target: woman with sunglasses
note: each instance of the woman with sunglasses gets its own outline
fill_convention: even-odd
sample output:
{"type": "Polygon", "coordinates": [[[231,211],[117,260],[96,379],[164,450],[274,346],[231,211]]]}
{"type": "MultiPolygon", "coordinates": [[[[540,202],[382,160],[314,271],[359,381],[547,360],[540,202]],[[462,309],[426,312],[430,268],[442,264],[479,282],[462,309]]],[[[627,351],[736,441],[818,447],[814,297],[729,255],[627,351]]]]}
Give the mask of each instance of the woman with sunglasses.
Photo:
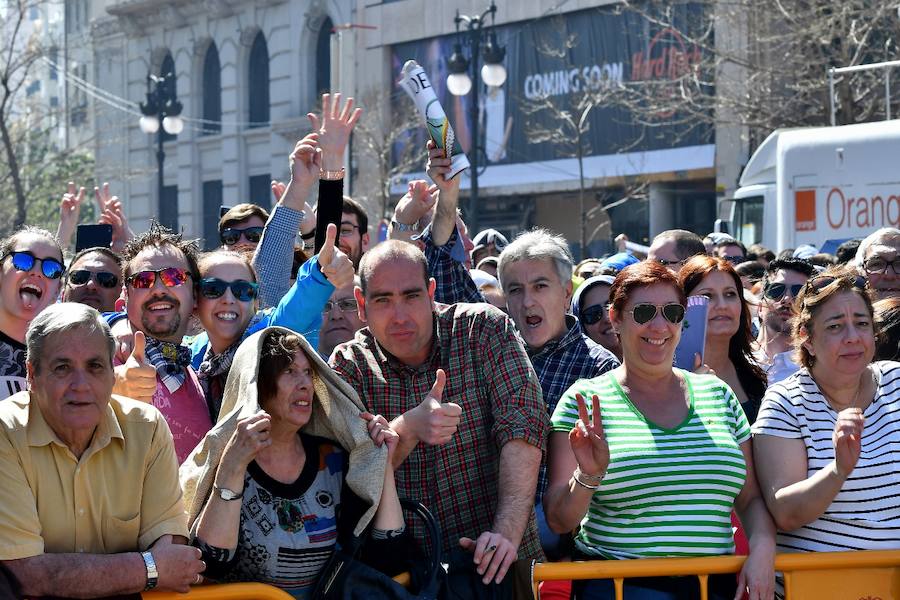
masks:
{"type": "Polygon", "coordinates": [[[760,482],[768,507],[779,529],[777,540],[779,549],[784,552],[900,549],[900,412],[900,363],[889,361],[872,362],[879,333],[873,314],[873,291],[854,269],[834,268],[808,280],[795,303],[794,343],[802,368],[792,376],[769,387],[754,427],[754,449],[760,482]]]}
{"type": "Polygon", "coordinates": [[[703,295],[709,297],[704,363],[721,379],[728,384],[740,403],[750,423],[754,421],[767,385],[766,375],[753,358],[750,308],[744,299],[742,282],[732,263],[725,258],[706,256],[694,256],[684,266],[678,274],[686,295],[703,295]]]}
{"type": "Polygon", "coordinates": [[[615,277],[608,275],[597,275],[589,278],[580,285],[573,295],[572,302],[572,313],[577,316],[584,332],[595,342],[601,345],[614,354],[621,361],[622,357],[619,339],[609,320],[607,307],[610,289],[615,277]]]}
{"type": "Polygon", "coordinates": [[[26,388],[26,368],[25,333],[31,320],[45,308],[57,300],[65,270],[61,247],[55,236],[48,231],[36,227],[27,226],[0,242],[0,399],[4,399],[26,388]]]}
{"type": "MultiPolygon", "coordinates": [[[[551,480],[543,502],[551,529],[559,533],[576,530],[576,557],[583,559],[627,559],[668,556],[708,556],[734,553],[730,512],[735,507],[750,533],[750,554],[735,585],[734,575],[710,576],[709,598],[729,600],[740,597],[747,587],[752,600],[772,597],[774,582],[774,527],[759,492],[753,466],[749,425],[732,390],[718,378],[672,368],[673,356],[680,337],[686,297],[675,275],[658,263],[647,261],[627,267],[616,277],[610,292],[610,320],[619,333],[623,359],[620,367],[597,378],[579,381],[563,395],[552,417],[549,465],[551,480]]],[[[700,598],[696,577],[626,579],[625,600],[700,598]]],[[[616,598],[612,580],[575,582],[576,598],[591,599],[616,598]]]]}

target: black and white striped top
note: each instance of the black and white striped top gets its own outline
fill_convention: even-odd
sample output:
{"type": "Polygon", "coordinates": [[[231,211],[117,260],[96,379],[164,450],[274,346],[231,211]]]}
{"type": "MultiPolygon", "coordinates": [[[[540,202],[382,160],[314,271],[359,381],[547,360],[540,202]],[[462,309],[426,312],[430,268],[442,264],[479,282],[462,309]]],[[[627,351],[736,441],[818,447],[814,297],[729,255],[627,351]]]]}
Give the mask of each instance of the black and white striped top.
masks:
{"type": "MultiPolygon", "coordinates": [[[[900,549],[900,362],[882,361],[871,364],[878,383],[874,400],[864,412],[865,420],[861,443],[861,454],[857,465],[832,503],[819,519],[794,531],[778,533],[777,544],[781,552],[900,549]]],[[[803,440],[806,444],[809,476],[830,464],[835,458],[832,435],[837,416],[805,367],[788,378],[769,387],[752,430],[754,435],[761,434],[803,440]]]]}

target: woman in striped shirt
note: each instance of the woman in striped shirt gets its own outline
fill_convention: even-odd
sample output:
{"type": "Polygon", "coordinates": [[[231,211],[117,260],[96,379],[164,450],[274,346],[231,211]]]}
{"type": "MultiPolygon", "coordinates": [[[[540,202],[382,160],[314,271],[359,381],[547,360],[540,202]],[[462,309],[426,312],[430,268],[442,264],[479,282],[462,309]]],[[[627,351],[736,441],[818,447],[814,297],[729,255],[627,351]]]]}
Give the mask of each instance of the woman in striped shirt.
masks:
{"type": "Polygon", "coordinates": [[[766,501],[778,527],[778,549],[788,552],[870,550],[900,549],[900,363],[889,361],[872,362],[878,334],[873,314],[872,294],[864,277],[849,269],[834,269],[809,280],[795,302],[794,343],[803,368],[789,378],[768,388],[754,428],[754,450],[766,501]]]}
{"type": "MultiPolygon", "coordinates": [[[[543,500],[550,527],[560,533],[579,528],[576,538],[577,556],[584,559],[622,559],[671,556],[707,556],[734,553],[730,513],[734,506],[750,535],[750,555],[735,585],[734,575],[710,577],[710,598],[731,600],[748,588],[752,600],[773,597],[774,528],[755,480],[748,422],[734,394],[725,383],[711,375],[698,375],[671,367],[684,316],[685,294],[674,275],[658,263],[644,262],[626,268],[617,277],[611,289],[610,318],[620,337],[623,356],[622,366],[597,378],[577,381],[561,399],[551,419],[553,430],[550,445],[550,486],[543,500]]],[[[700,598],[696,577],[627,579],[625,587],[626,600],[700,598]]],[[[576,582],[576,597],[590,600],[615,597],[610,580],[576,582]]]]}

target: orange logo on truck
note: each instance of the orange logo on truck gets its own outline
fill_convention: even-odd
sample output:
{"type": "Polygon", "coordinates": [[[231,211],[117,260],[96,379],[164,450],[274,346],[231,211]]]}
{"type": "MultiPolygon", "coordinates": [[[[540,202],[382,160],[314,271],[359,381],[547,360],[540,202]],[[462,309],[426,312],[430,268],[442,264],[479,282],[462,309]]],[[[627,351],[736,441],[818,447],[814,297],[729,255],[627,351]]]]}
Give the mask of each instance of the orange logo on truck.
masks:
{"type": "Polygon", "coordinates": [[[803,190],[795,192],[795,222],[797,231],[816,231],[816,205],[815,190],[803,190]]]}

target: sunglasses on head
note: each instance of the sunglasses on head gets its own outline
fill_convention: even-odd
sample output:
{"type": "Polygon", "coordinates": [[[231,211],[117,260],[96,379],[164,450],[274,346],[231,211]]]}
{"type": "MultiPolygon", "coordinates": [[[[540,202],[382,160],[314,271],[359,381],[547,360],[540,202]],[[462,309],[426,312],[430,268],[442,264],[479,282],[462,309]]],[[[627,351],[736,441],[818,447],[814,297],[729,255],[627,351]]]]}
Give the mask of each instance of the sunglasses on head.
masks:
{"type": "Polygon", "coordinates": [[[94,272],[86,270],[77,270],[69,272],[68,281],[72,286],[79,286],[87,284],[93,278],[100,287],[111,289],[117,287],[119,283],[119,279],[117,275],[107,271],[94,272]]]}
{"type": "Polygon", "coordinates": [[[258,294],[259,284],[244,280],[226,281],[216,278],[204,278],[200,280],[199,287],[200,292],[203,297],[209,299],[214,299],[222,297],[225,293],[226,289],[230,288],[235,299],[242,302],[248,302],[257,298],[258,294]]]}
{"type": "Polygon", "coordinates": [[[581,311],[581,319],[584,324],[592,325],[598,322],[603,318],[605,311],[605,307],[602,303],[601,304],[593,305],[586,308],[581,311]]]}
{"type": "Polygon", "coordinates": [[[763,295],[770,300],[777,301],[782,300],[789,288],[791,295],[795,299],[806,284],[793,284],[789,286],[783,283],[767,283],[763,289],[763,295]]]}
{"type": "Polygon", "coordinates": [[[260,241],[264,228],[257,226],[240,229],[238,228],[227,228],[222,231],[220,238],[223,244],[228,246],[237,244],[242,236],[250,243],[257,243],[260,241]]]}
{"type": "Polygon", "coordinates": [[[177,287],[183,285],[191,274],[184,269],[172,267],[158,270],[145,270],[130,275],[125,282],[135,289],[149,289],[154,287],[157,277],[160,279],[165,287],[177,287]]]}
{"type": "MultiPolygon", "coordinates": [[[[837,277],[826,275],[822,275],[811,278],[806,284],[806,294],[817,293],[835,282],[844,279],[848,277],[837,277]]],[[[868,280],[863,275],[857,275],[853,277],[852,286],[862,290],[866,288],[868,284],[868,280]]]]}
{"type": "Polygon", "coordinates": [[[638,324],[643,325],[653,320],[660,311],[665,320],[672,324],[678,324],[684,319],[685,313],[685,307],[679,303],[674,302],[659,306],[648,303],[640,303],[635,305],[631,311],[633,320],[638,324]]]}
{"type": "Polygon", "coordinates": [[[890,261],[880,257],[871,257],[862,264],[867,273],[874,274],[885,273],[889,266],[895,275],[900,275],[900,257],[890,261]]]}
{"type": "Polygon", "coordinates": [[[65,267],[61,262],[53,258],[38,258],[31,253],[26,251],[14,251],[5,255],[3,258],[12,257],[11,263],[16,270],[25,272],[30,271],[34,268],[36,262],[40,261],[41,265],[41,272],[46,278],[53,279],[59,279],[65,273],[65,267]]]}

